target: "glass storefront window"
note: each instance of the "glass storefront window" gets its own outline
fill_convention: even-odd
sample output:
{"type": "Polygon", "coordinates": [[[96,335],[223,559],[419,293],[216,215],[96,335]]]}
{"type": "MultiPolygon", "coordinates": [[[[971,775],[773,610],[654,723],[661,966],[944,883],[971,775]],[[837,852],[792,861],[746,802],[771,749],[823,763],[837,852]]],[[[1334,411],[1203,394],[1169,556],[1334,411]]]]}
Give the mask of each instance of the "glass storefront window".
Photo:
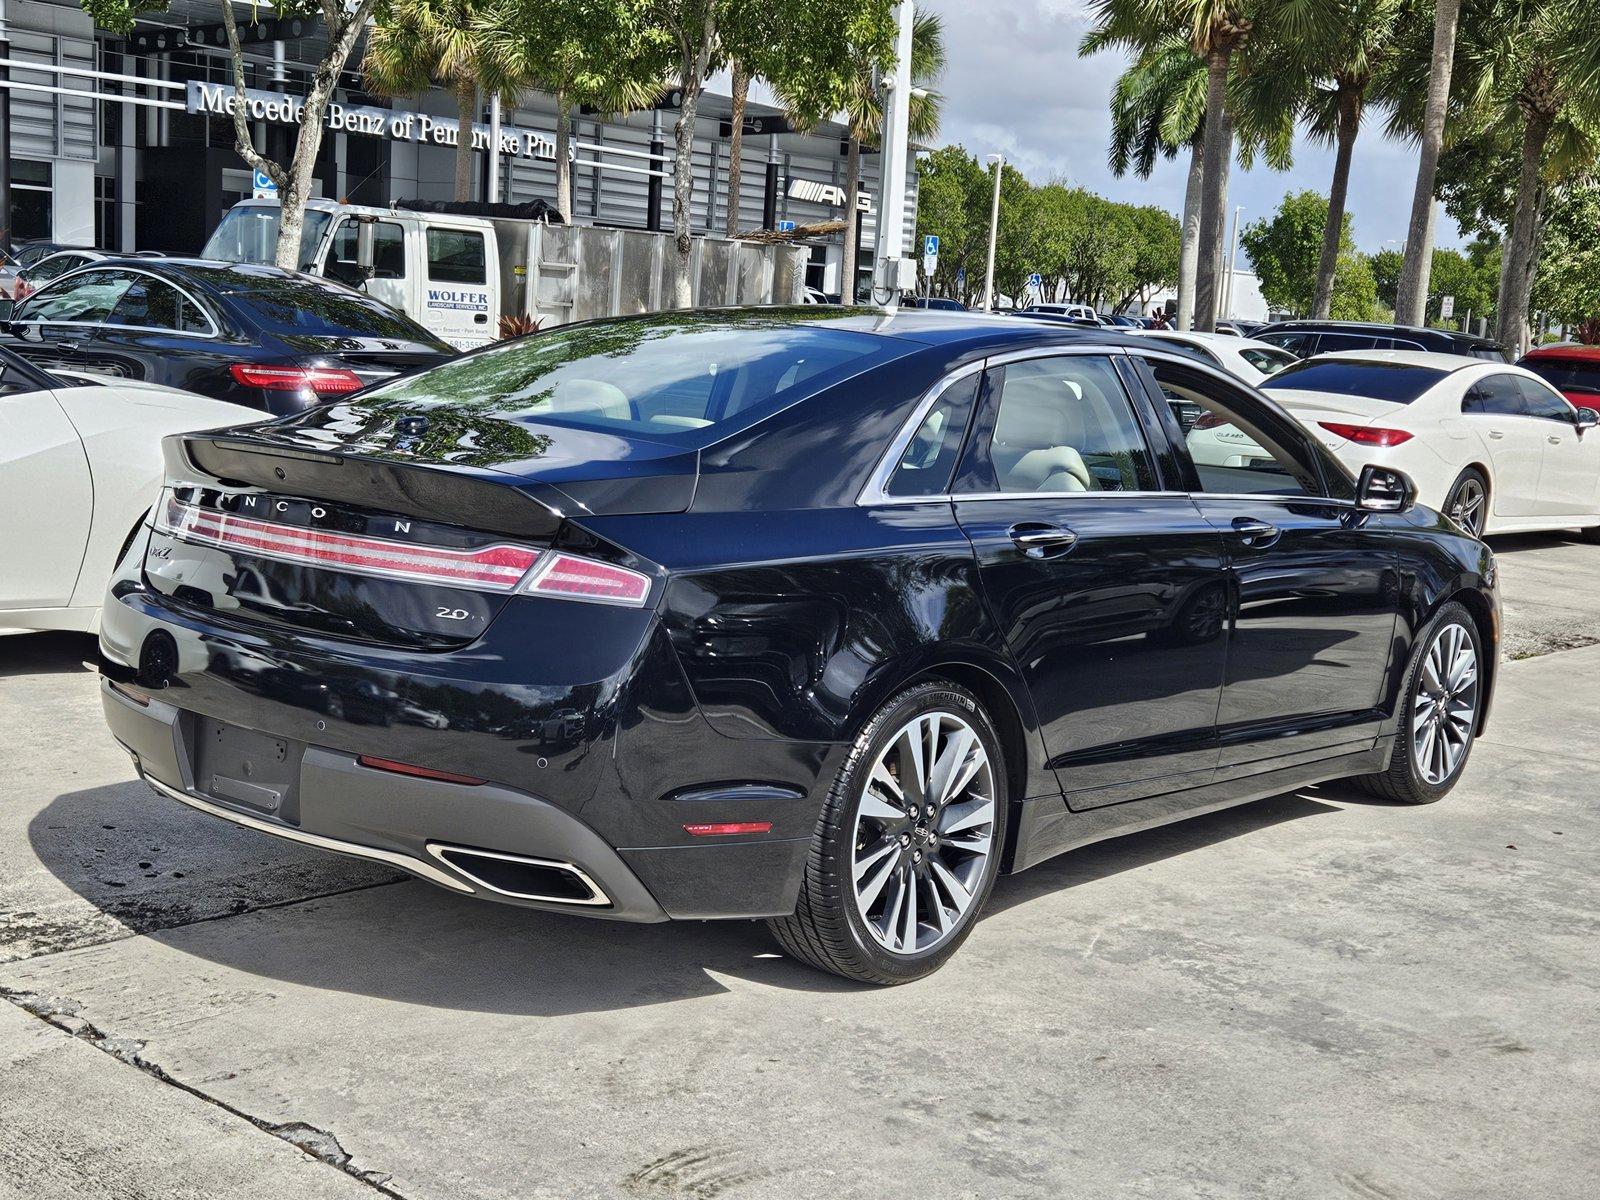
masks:
{"type": "Polygon", "coordinates": [[[9,225],[12,242],[35,239],[51,239],[53,231],[52,164],[48,162],[17,160],[12,165],[12,195],[9,225]]]}

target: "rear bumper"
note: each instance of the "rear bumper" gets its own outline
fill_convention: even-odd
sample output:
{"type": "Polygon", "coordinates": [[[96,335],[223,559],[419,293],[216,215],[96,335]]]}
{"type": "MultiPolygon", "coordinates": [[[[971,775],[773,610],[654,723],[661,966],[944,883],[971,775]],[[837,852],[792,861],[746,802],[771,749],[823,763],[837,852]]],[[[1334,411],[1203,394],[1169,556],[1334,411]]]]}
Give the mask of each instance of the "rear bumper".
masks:
{"type": "Polygon", "coordinates": [[[673,918],[751,918],[792,912],[810,839],[618,850],[571,813],[530,794],[494,784],[466,785],[394,774],[361,766],[353,753],[306,745],[292,804],[272,813],[204,792],[191,770],[197,716],[153,696],[143,706],[102,680],[102,705],[113,736],[132,755],[140,775],[161,794],[213,817],[320,849],[387,864],[455,892],[522,906],[632,922],[658,922],[673,918]],[[504,875],[480,869],[463,851],[481,851],[497,862],[535,866],[538,880],[558,879],[561,888],[507,881],[504,875]]]}

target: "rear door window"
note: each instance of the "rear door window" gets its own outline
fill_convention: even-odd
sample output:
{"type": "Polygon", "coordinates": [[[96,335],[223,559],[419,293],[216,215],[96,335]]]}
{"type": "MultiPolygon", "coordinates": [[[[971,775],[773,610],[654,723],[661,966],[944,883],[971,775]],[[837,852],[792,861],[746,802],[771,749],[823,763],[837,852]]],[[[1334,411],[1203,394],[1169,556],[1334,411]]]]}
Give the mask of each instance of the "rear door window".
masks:
{"type": "Polygon", "coordinates": [[[964,434],[982,377],[980,372],[973,372],[944,388],[904,450],[884,490],[890,497],[918,497],[943,495],[948,491],[953,471],[959,457],[964,434]]]}
{"type": "MultiPolygon", "coordinates": [[[[985,452],[997,492],[1058,495],[1063,493],[1150,491],[1157,490],[1156,467],[1131,401],[1110,361],[1098,355],[1074,355],[1016,361],[990,372],[989,386],[997,391],[995,417],[985,452]]],[[[983,491],[986,484],[982,472],[963,472],[964,482],[983,491]]]]}
{"type": "Polygon", "coordinates": [[[1313,333],[1291,331],[1265,334],[1256,339],[1278,347],[1298,357],[1306,357],[1313,353],[1317,342],[1317,335],[1313,333]]]}
{"type": "Polygon", "coordinates": [[[181,333],[204,334],[212,331],[210,322],[194,301],[169,283],[147,276],[136,276],[118,302],[106,323],[112,325],[144,329],[168,330],[181,333]]]}
{"type": "Polygon", "coordinates": [[[1469,389],[1463,401],[1462,412],[1470,415],[1529,416],[1533,415],[1516,377],[1508,374],[1494,374],[1481,379],[1469,389]]]}
{"type": "Polygon", "coordinates": [[[433,281],[483,285],[487,280],[484,234],[477,231],[429,228],[426,236],[429,279],[433,281]]]}

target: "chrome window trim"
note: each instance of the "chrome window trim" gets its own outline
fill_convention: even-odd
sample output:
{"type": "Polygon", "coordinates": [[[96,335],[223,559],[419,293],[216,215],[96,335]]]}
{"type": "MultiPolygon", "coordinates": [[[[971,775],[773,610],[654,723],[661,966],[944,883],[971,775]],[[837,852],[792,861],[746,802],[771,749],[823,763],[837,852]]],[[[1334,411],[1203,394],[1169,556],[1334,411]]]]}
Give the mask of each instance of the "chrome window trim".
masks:
{"type": "Polygon", "coordinates": [[[25,324],[137,331],[215,340],[221,338],[221,331],[208,308],[193,296],[185,287],[152,272],[135,267],[103,266],[105,259],[94,261],[49,281],[46,286],[27,298],[31,300],[72,279],[79,273],[94,270],[116,271],[143,276],[173,288],[192,304],[205,318],[209,329],[208,333],[146,326],[117,324],[109,322],[50,320],[22,318],[18,323],[25,324]]]}
{"type": "Polygon", "coordinates": [[[884,504],[919,503],[939,500],[940,496],[891,497],[886,492],[887,485],[900,464],[903,454],[938,400],[951,386],[984,370],[987,360],[981,359],[963,366],[939,379],[928,389],[877,464],[856,502],[859,507],[884,504]]]}

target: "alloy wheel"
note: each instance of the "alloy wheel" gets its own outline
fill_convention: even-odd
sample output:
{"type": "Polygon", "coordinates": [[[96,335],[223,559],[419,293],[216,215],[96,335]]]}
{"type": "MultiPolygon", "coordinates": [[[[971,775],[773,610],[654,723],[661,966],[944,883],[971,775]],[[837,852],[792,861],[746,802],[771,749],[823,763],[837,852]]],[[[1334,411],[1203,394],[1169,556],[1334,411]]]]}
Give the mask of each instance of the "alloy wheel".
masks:
{"type": "Polygon", "coordinates": [[[1461,624],[1449,623],[1441,629],[1427,652],[1416,686],[1411,715],[1412,751],[1416,768],[1428,784],[1438,786],[1452,778],[1469,748],[1475,726],[1479,692],[1477,655],[1470,634],[1461,624]]]}
{"type": "Polygon", "coordinates": [[[1452,495],[1449,504],[1449,514],[1454,521],[1473,537],[1481,537],[1484,525],[1486,495],[1484,487],[1477,479],[1469,477],[1460,481],[1452,495]]]}
{"type": "Polygon", "coordinates": [[[932,950],[957,932],[967,920],[981,887],[995,841],[996,795],[992,764],[979,735],[968,721],[946,710],[920,714],[902,727],[878,756],[867,778],[855,820],[852,870],[857,911],[871,936],[886,951],[907,955],[932,950]]]}

